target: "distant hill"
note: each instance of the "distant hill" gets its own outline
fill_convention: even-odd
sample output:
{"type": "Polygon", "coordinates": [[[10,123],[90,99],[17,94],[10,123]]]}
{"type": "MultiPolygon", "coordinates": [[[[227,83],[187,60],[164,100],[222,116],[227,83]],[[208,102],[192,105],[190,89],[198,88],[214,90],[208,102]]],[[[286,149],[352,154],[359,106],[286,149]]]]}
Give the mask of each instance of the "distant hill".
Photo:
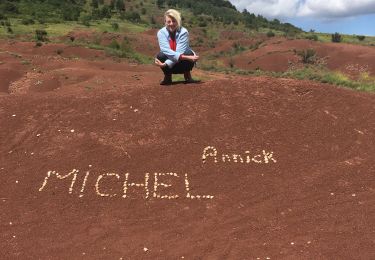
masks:
{"type": "Polygon", "coordinates": [[[229,1],[221,0],[203,0],[199,1],[191,0],[139,0],[130,2],[121,0],[111,0],[107,1],[101,0],[38,0],[34,1],[26,0],[8,0],[0,2],[0,19],[7,19],[7,17],[14,17],[23,18],[43,23],[45,22],[81,21],[87,23],[91,20],[107,19],[116,16],[135,22],[139,22],[151,24],[155,23],[155,17],[160,17],[164,11],[169,8],[184,9],[184,22],[202,27],[206,27],[218,23],[225,25],[233,24],[234,26],[241,25],[251,29],[258,30],[264,28],[281,31],[287,33],[295,33],[302,32],[302,30],[288,23],[282,23],[276,19],[270,21],[260,15],[256,15],[245,10],[241,14],[229,1]]]}

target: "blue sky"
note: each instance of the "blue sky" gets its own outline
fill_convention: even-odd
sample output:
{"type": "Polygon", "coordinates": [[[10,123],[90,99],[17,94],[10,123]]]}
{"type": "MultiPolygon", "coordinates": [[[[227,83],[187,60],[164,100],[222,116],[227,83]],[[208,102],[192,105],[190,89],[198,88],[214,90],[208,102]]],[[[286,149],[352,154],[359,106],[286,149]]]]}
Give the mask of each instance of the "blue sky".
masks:
{"type": "Polygon", "coordinates": [[[270,19],[276,18],[284,22],[288,22],[307,31],[313,29],[318,32],[332,33],[337,32],[347,34],[351,34],[375,36],[375,0],[228,0],[241,11],[246,8],[251,13],[260,14],[270,19]]]}

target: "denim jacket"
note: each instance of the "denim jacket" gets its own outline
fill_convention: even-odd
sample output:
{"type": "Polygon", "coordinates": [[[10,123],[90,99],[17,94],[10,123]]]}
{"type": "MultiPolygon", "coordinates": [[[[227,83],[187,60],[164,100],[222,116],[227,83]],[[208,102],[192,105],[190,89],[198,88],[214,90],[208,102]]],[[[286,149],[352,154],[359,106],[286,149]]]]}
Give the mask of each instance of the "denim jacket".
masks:
{"type": "Polygon", "coordinates": [[[170,48],[169,41],[170,39],[169,32],[166,27],[164,27],[158,31],[157,36],[159,44],[160,50],[161,52],[165,54],[168,58],[165,62],[169,68],[172,68],[179,60],[180,55],[187,51],[192,51],[189,45],[189,34],[186,28],[182,27],[176,31],[176,51],[174,51],[170,48]]]}

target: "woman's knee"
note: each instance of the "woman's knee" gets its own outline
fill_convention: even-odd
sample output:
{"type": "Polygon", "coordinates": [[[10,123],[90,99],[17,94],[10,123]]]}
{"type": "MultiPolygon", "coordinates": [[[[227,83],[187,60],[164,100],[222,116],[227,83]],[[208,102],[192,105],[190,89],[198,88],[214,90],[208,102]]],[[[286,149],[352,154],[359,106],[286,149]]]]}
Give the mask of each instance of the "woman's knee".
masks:
{"type": "Polygon", "coordinates": [[[160,52],[159,52],[156,57],[156,58],[162,62],[165,62],[168,58],[164,53],[160,52]]]}

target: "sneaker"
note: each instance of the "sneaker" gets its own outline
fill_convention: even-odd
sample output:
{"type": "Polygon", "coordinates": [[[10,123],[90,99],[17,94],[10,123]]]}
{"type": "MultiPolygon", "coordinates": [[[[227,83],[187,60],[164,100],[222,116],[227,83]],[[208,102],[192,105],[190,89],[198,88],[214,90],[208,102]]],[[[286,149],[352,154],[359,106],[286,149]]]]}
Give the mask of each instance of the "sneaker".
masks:
{"type": "Polygon", "coordinates": [[[202,81],[200,80],[196,80],[191,78],[186,80],[185,79],[185,84],[190,84],[199,83],[202,81]]]}
{"type": "Polygon", "coordinates": [[[165,79],[161,81],[160,84],[161,85],[171,85],[172,84],[172,80],[165,79]]]}
{"type": "Polygon", "coordinates": [[[162,79],[164,80],[160,82],[160,85],[171,85],[172,83],[172,75],[165,75],[164,79],[162,79]]]}

